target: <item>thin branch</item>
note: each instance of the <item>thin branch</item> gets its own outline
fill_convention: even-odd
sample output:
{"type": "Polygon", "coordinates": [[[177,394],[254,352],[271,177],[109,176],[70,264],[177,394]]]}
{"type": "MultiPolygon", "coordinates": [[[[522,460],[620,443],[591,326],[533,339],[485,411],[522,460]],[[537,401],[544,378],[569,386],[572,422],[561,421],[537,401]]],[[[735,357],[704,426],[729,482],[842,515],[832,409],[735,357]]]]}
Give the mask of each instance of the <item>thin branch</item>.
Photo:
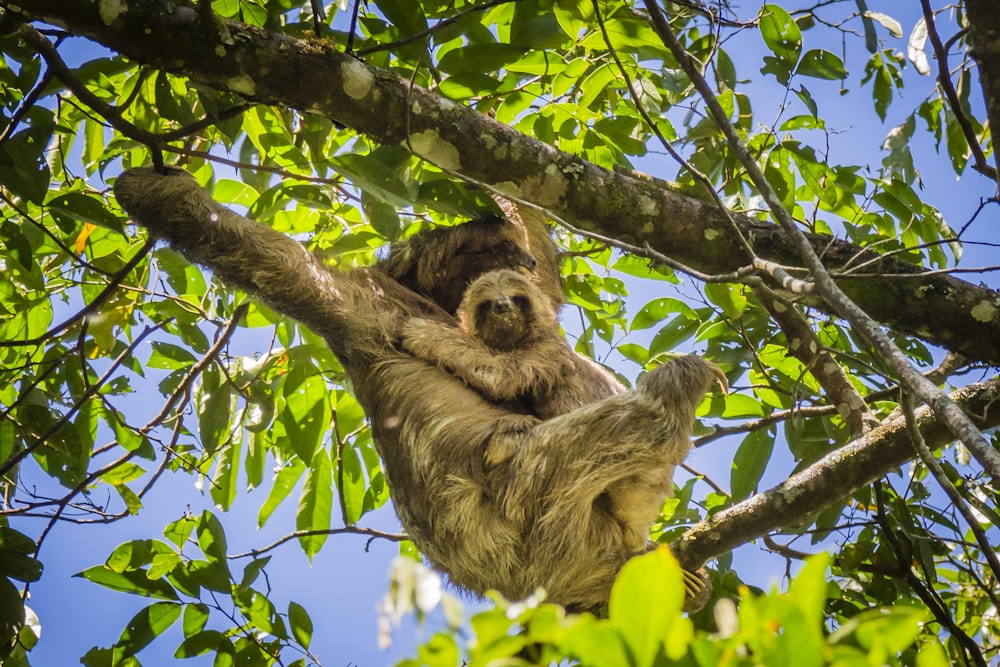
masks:
{"type": "Polygon", "coordinates": [[[927,35],[932,45],[938,66],[938,81],[943,90],[957,122],[974,157],[974,168],[996,182],[998,178],[997,170],[989,164],[969,119],[965,112],[951,79],[948,66],[948,54],[937,31],[935,16],[928,0],[920,0],[927,35]]]}
{"type": "Polygon", "coordinates": [[[350,534],[365,535],[371,538],[380,538],[395,542],[399,542],[409,539],[405,534],[390,533],[368,528],[352,526],[347,526],[340,528],[317,530],[298,530],[288,534],[268,545],[259,549],[253,549],[247,552],[226,556],[230,559],[251,557],[256,558],[292,540],[302,537],[322,535],[350,534]]]}
{"type": "Polygon", "coordinates": [[[931,451],[916,424],[914,413],[913,399],[907,393],[902,396],[902,407],[906,417],[907,429],[914,448],[922,461],[957,510],[965,520],[976,539],[977,543],[993,574],[994,581],[1000,582],[1000,562],[982,527],[961,495],[949,479],[943,468],[931,451]]]}
{"type": "Polygon", "coordinates": [[[889,520],[885,505],[883,488],[880,482],[875,482],[874,491],[877,507],[876,519],[883,534],[904,571],[907,583],[932,613],[939,624],[951,633],[978,667],[986,667],[986,663],[976,642],[957,625],[948,610],[933,591],[914,573],[913,568],[905,566],[910,560],[889,520]]]}

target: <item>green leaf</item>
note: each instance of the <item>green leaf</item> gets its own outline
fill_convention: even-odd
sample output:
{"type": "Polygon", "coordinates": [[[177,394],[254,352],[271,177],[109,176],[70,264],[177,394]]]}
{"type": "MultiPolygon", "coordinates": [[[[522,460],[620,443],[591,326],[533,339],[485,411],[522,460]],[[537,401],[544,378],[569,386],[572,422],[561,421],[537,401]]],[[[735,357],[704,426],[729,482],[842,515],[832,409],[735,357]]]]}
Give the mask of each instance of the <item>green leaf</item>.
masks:
{"type": "Polygon", "coordinates": [[[288,616],[291,627],[292,633],[298,643],[304,648],[308,649],[310,644],[313,631],[313,624],[305,608],[291,600],[288,607],[288,616]]]}
{"type": "Polygon", "coordinates": [[[376,155],[361,155],[350,153],[332,157],[330,161],[333,167],[366,193],[394,207],[401,208],[409,205],[415,197],[417,192],[414,185],[404,181],[399,170],[385,163],[376,155]]]}
{"type": "Polygon", "coordinates": [[[193,517],[186,515],[176,521],[170,523],[165,527],[163,532],[164,536],[176,545],[179,549],[184,547],[197,523],[193,517]]]}
{"type": "Polygon", "coordinates": [[[265,632],[280,638],[287,638],[283,621],[277,613],[273,603],[263,594],[257,591],[249,591],[249,604],[242,596],[237,599],[241,612],[246,616],[248,621],[256,627],[265,632]]]}
{"type": "Polygon", "coordinates": [[[599,621],[586,615],[561,641],[559,649],[577,660],[583,665],[594,666],[622,666],[634,664],[630,652],[626,647],[620,632],[605,621],[599,621]]]}
{"type": "Polygon", "coordinates": [[[223,566],[228,574],[227,545],[224,530],[221,523],[213,513],[206,510],[199,517],[197,528],[197,537],[199,545],[209,563],[223,566]]]}
{"type": "Polygon", "coordinates": [[[140,651],[170,627],[180,616],[182,605],[169,602],[159,602],[151,605],[142,610],[133,617],[122,632],[113,650],[115,662],[134,655],[140,651]]]}
{"type": "Polygon", "coordinates": [[[277,475],[267,499],[261,507],[258,514],[258,527],[263,527],[273,512],[288,496],[306,469],[305,463],[299,459],[295,459],[285,466],[281,468],[277,475]]]}
{"type": "Polygon", "coordinates": [[[285,406],[279,418],[285,428],[291,448],[307,464],[311,462],[314,455],[321,447],[332,416],[326,384],[316,369],[302,365],[293,366],[286,379],[283,393],[285,400],[285,406]]]}
{"type": "Polygon", "coordinates": [[[828,80],[841,80],[846,78],[848,74],[841,59],[831,52],[819,49],[809,50],[804,54],[796,70],[798,74],[828,80]]]}
{"type": "Polygon", "coordinates": [[[831,559],[827,552],[822,552],[809,558],[789,586],[789,594],[799,605],[802,611],[813,625],[818,627],[822,624],[827,597],[828,571],[831,559]]]}
{"type": "Polygon", "coordinates": [[[189,658],[199,656],[211,651],[220,651],[215,664],[227,664],[222,660],[218,660],[225,655],[221,650],[221,646],[231,646],[223,633],[212,629],[202,631],[188,637],[179,645],[174,654],[174,658],[189,658]]]}
{"type": "Polygon", "coordinates": [[[356,447],[349,445],[344,448],[342,456],[342,464],[343,468],[340,472],[343,482],[343,488],[339,490],[343,495],[347,513],[347,523],[352,526],[359,520],[364,511],[364,501],[366,489],[365,477],[360,455],[356,447]]]}
{"type": "MultiPolygon", "coordinates": [[[[296,515],[296,530],[320,531],[329,529],[331,522],[333,499],[333,486],[332,465],[329,457],[325,450],[320,450],[314,458],[308,472],[296,515]]],[[[324,534],[299,536],[299,543],[310,560],[321,548],[328,536],[324,534]]]]}
{"type": "Polygon", "coordinates": [[[697,320],[697,314],[685,303],[677,299],[666,297],[662,297],[653,300],[644,305],[631,321],[629,331],[634,331],[648,328],[660,322],[672,314],[678,314],[688,321],[697,320]]]}
{"type": "MultiPolygon", "coordinates": [[[[25,621],[25,610],[20,591],[8,579],[0,578],[0,646],[7,647],[11,643],[25,621]]],[[[0,651],[0,659],[5,655],[0,651]]]]}
{"type": "Polygon", "coordinates": [[[201,376],[201,382],[196,393],[199,428],[202,444],[208,454],[212,455],[222,446],[231,440],[232,400],[232,389],[219,368],[213,365],[205,369],[201,376]]]}
{"type": "Polygon", "coordinates": [[[472,44],[451,50],[442,57],[437,66],[443,71],[454,74],[463,73],[476,73],[480,74],[494,72],[500,69],[505,65],[519,60],[525,52],[524,48],[508,44],[493,43],[491,44],[472,44]]]}
{"type": "Polygon", "coordinates": [[[89,568],[75,575],[111,589],[123,592],[131,593],[145,597],[152,597],[166,600],[175,601],[179,599],[172,586],[163,579],[150,580],[144,570],[132,570],[120,573],[114,571],[103,565],[89,568]]]}
{"type": "Polygon", "coordinates": [[[748,497],[757,487],[771,457],[774,446],[774,435],[773,428],[751,432],[741,443],[734,456],[731,471],[731,491],[734,502],[748,497]]]}
{"type": "Polygon", "coordinates": [[[216,467],[209,488],[210,494],[217,507],[224,511],[228,510],[238,495],[239,465],[242,447],[242,429],[234,429],[227,443],[216,454],[216,467]]]}
{"type": "Polygon", "coordinates": [[[32,557],[5,550],[0,550],[0,575],[24,582],[33,582],[38,580],[41,576],[43,570],[43,566],[41,562],[32,557]]]}
{"type": "Polygon", "coordinates": [[[250,589],[263,570],[270,561],[270,556],[262,558],[256,558],[249,563],[244,568],[243,575],[240,584],[240,589],[245,590],[250,589]]]}
{"type": "Polygon", "coordinates": [[[405,0],[376,0],[375,3],[392,25],[399,29],[401,36],[409,36],[426,30],[428,26],[426,17],[420,4],[416,4],[405,0]]]}
{"type": "Polygon", "coordinates": [[[768,47],[785,66],[790,69],[795,65],[798,60],[802,45],[802,38],[800,29],[789,13],[780,6],[766,3],[759,13],[759,24],[761,36],[768,47]]]}
{"type": "Polygon", "coordinates": [[[54,127],[52,124],[41,124],[15,133],[0,145],[0,170],[4,175],[3,180],[4,186],[17,196],[35,203],[42,202],[49,186],[50,172],[44,153],[50,142],[54,127]]]}
{"type": "Polygon", "coordinates": [[[680,615],[684,597],[684,585],[680,566],[666,547],[661,547],[649,553],[632,559],[626,563],[613,586],[609,604],[609,617],[612,625],[618,629],[637,667],[652,667],[663,650],[668,656],[675,659],[683,655],[692,632],[689,621],[680,615]]]}

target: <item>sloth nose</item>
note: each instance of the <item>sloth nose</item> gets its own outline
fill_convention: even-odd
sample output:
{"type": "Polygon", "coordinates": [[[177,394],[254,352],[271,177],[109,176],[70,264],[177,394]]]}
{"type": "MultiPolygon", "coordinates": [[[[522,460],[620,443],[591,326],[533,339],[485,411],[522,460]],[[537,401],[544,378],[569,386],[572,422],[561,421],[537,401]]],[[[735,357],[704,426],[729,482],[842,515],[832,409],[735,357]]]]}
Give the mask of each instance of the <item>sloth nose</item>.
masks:
{"type": "Polygon", "coordinates": [[[494,313],[499,314],[510,312],[513,308],[513,303],[508,297],[502,296],[492,301],[492,309],[494,313]]]}

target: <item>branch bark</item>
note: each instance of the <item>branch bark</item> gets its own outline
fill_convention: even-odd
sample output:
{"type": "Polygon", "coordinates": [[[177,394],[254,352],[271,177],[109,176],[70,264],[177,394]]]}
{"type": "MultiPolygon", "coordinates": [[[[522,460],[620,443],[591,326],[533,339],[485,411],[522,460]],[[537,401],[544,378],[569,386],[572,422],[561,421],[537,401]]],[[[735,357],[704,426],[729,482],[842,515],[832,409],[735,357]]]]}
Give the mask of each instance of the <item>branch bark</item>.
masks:
{"type": "MultiPolygon", "coordinates": [[[[852,491],[880,478],[916,456],[908,434],[906,417],[901,414],[860,438],[829,454],[779,485],[714,515],[689,529],[671,548],[684,568],[697,568],[707,560],[779,528],[801,522],[842,498],[852,491]]],[[[951,394],[951,398],[983,429],[1000,425],[1000,376],[986,382],[967,386],[951,394]]],[[[924,408],[916,412],[916,422],[928,447],[933,450],[953,440],[947,427],[933,417],[930,409],[924,408]]]]}
{"type": "MultiPolygon", "coordinates": [[[[165,0],[120,5],[118,14],[101,13],[104,5],[86,0],[0,0],[6,15],[50,22],[92,39],[128,57],[240,95],[254,102],[283,105],[326,116],[386,144],[397,144],[453,174],[481,184],[514,199],[532,203],[581,228],[639,246],[646,246],[704,273],[728,273],[746,264],[745,253],[716,206],[674,193],[668,183],[639,174],[610,172],[520,133],[485,116],[339,52],[328,43],[296,39],[222,19],[207,24],[195,9],[165,0]]],[[[811,235],[808,240],[829,269],[871,260],[866,271],[906,277],[871,279],[840,277],[836,282],[852,301],[885,325],[963,354],[967,358],[1000,365],[1000,293],[944,275],[923,275],[920,268],[825,236],[811,235]]],[[[790,239],[774,225],[737,215],[737,223],[759,256],[783,264],[798,264],[800,258],[790,239]]]]}

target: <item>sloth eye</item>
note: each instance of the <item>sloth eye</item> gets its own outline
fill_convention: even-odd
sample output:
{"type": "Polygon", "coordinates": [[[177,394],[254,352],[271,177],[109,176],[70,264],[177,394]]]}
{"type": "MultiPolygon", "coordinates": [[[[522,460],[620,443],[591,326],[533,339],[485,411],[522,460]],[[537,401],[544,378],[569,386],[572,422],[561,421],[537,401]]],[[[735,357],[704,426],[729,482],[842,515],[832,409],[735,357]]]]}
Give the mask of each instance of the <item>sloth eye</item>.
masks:
{"type": "Polygon", "coordinates": [[[519,311],[526,312],[530,311],[530,301],[527,297],[518,295],[512,298],[513,302],[519,311]]]}

